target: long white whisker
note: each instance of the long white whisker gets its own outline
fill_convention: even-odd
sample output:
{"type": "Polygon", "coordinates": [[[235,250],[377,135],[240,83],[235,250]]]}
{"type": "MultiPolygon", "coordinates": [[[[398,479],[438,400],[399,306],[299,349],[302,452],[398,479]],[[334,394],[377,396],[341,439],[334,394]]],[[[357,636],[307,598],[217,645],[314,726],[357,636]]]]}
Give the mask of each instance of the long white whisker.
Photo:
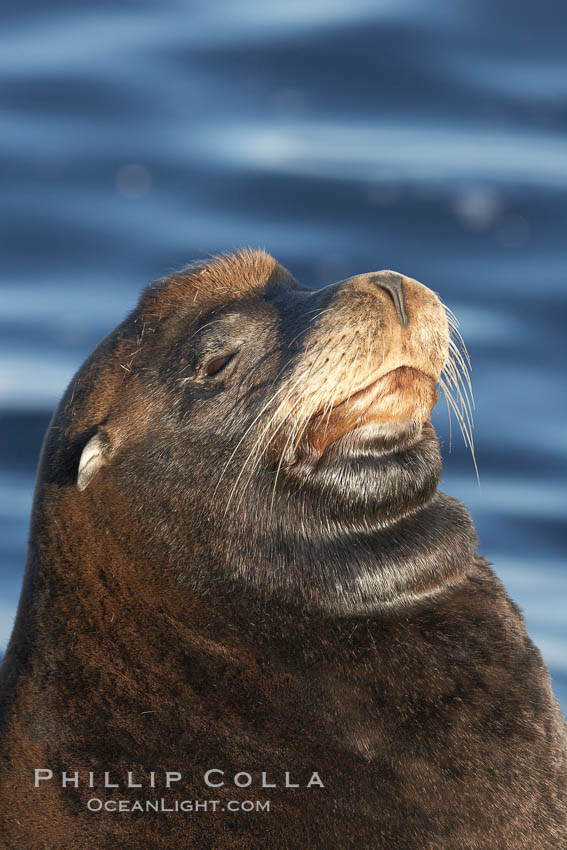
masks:
{"type": "MultiPolygon", "coordinates": [[[[257,415],[247,428],[235,447],[228,460],[224,466],[213,493],[213,498],[215,496],[222,479],[232,460],[238,449],[249,433],[252,428],[260,418],[266,409],[272,404],[274,400],[282,391],[286,389],[286,385],[283,383],[279,390],[276,391],[273,396],[270,396],[257,415]]],[[[277,373],[274,383],[284,370],[285,366],[277,373]]]]}
{"type": "Polygon", "coordinates": [[[465,444],[470,451],[478,484],[480,485],[480,478],[476,458],[472,433],[467,429],[467,425],[461,412],[451,394],[450,390],[441,376],[439,380],[440,385],[443,390],[447,403],[451,406],[459,424],[460,428],[465,444]]]}

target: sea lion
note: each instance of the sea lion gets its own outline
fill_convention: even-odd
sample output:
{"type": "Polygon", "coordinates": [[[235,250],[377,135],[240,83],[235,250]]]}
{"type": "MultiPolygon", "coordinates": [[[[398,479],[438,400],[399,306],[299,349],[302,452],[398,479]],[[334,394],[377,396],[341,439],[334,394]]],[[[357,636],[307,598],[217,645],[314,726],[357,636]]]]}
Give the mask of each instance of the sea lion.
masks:
{"type": "Polygon", "coordinates": [[[567,843],[566,729],[539,652],[530,641],[520,613],[476,548],[475,530],[466,508],[437,489],[442,469],[437,438],[429,419],[442,373],[450,367],[450,329],[443,303],[428,287],[394,272],[365,273],[314,292],[302,286],[268,254],[246,251],[195,264],[146,288],[132,314],[98,346],[71,383],[53,419],[42,453],[33,511],[27,567],[15,628],[2,668],[1,798],[3,847],[20,850],[66,848],[372,848],[379,850],[557,850],[567,843]]]}

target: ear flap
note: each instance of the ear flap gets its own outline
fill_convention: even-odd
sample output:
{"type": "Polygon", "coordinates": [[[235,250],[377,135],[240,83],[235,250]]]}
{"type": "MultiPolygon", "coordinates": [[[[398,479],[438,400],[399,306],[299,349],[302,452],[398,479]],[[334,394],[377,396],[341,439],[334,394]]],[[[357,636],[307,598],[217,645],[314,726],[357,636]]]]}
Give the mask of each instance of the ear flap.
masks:
{"type": "Polygon", "coordinates": [[[104,432],[98,431],[87,443],[83,449],[79,464],[77,480],[77,487],[81,491],[86,488],[102,466],[106,464],[110,456],[110,443],[107,436],[104,432]]]}

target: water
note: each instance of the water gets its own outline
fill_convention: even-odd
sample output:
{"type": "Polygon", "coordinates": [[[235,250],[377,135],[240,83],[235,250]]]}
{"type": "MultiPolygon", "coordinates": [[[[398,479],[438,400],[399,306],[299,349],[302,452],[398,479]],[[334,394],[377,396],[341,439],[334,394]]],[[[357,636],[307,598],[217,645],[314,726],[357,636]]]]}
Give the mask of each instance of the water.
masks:
{"type": "Polygon", "coordinates": [[[353,274],[381,268],[396,268],[436,289],[459,317],[472,359],[476,401],[476,442],[482,489],[477,486],[470,458],[455,433],[450,453],[447,414],[440,403],[435,422],[444,443],[445,489],[472,508],[481,547],[524,610],[530,630],[551,669],[557,694],[567,709],[567,584],[565,530],[566,415],[564,394],[567,189],[567,9],[552,1],[506,3],[498,0],[288,0],[284,2],[137,2],[5,0],[0,38],[1,97],[0,146],[2,168],[0,322],[0,646],[8,639],[20,588],[36,461],[51,411],[71,376],[98,340],[124,316],[144,283],[194,258],[248,244],[267,248],[304,282],[317,287],[353,274]]]}

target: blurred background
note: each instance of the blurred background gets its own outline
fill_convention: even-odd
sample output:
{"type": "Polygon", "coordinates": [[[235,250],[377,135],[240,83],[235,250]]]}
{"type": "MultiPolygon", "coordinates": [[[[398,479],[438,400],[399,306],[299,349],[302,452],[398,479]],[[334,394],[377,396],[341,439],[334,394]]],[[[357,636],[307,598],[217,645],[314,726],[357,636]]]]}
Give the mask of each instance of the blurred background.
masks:
{"type": "Polygon", "coordinates": [[[303,0],[111,0],[3,0],[0,39],[1,272],[0,277],[0,651],[9,636],[20,590],[36,465],[43,435],[59,396],[89,351],[134,305],[143,284],[193,259],[245,245],[267,248],[305,284],[320,287],[350,275],[385,268],[398,269],[435,289],[459,318],[472,359],[476,412],[475,438],[481,486],[454,422],[451,452],[447,410],[441,400],[434,421],[442,440],[445,464],[443,489],[471,507],[481,548],[526,614],[528,626],[552,671],[556,692],[567,709],[567,586],[565,523],[566,489],[565,321],[567,257],[567,8],[553,0],[303,0]]]}

